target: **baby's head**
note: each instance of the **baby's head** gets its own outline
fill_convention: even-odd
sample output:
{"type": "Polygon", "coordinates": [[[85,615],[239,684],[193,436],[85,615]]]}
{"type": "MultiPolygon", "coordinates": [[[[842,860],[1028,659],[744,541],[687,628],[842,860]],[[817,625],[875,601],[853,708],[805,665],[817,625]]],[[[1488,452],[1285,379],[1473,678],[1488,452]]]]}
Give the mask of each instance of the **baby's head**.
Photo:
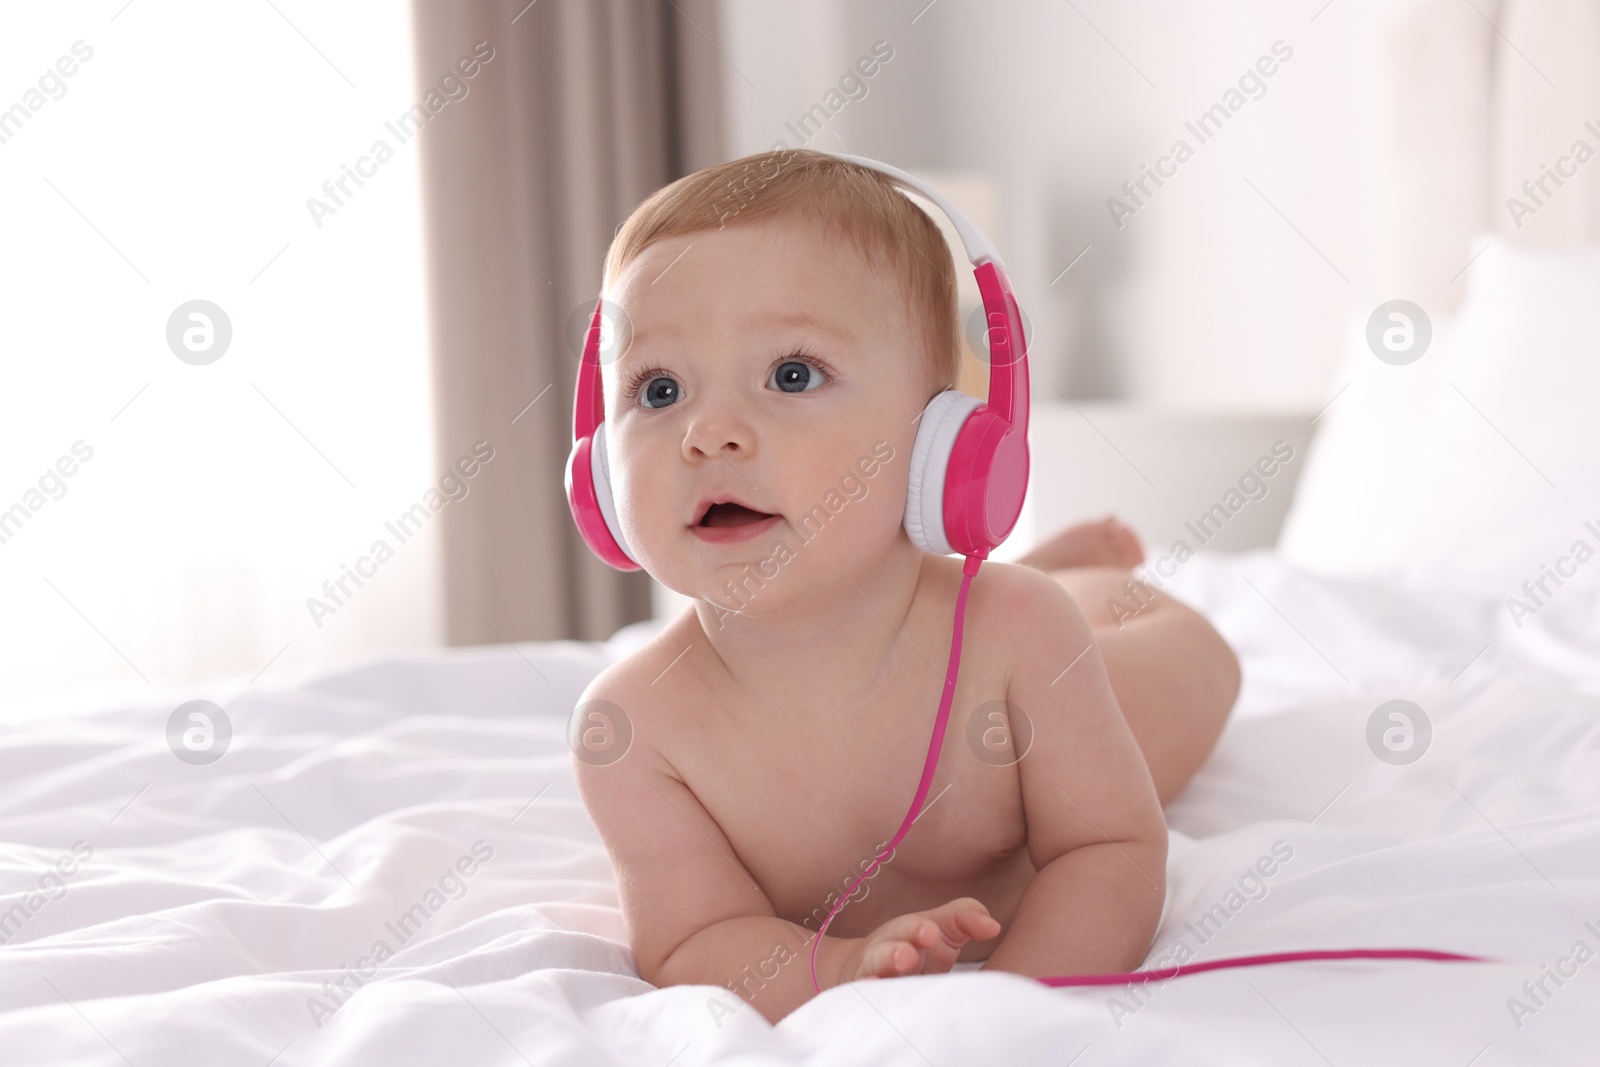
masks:
{"type": "MultiPolygon", "coordinates": [[[[877,172],[810,150],[784,150],[746,157],[692,174],[652,194],[619,229],[607,256],[602,294],[622,312],[602,369],[610,475],[621,525],[633,556],[650,575],[680,593],[757,616],[797,602],[823,578],[879,566],[891,551],[915,551],[901,528],[915,420],[929,399],[957,382],[959,348],[955,266],[934,221],[877,172]],[[742,541],[699,532],[707,501],[734,500],[779,518],[742,541]]],[[[730,508],[713,508],[710,525],[743,518],[730,508]]]]}

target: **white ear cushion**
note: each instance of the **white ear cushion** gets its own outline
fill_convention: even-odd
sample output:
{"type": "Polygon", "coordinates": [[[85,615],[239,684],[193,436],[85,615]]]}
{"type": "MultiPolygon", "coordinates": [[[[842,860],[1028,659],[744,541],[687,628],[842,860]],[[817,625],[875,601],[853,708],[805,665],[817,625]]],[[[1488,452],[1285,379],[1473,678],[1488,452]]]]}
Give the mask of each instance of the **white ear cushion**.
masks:
{"type": "Polygon", "coordinates": [[[980,399],[955,389],[946,389],[930,400],[921,417],[911,456],[904,524],[911,541],[921,549],[946,556],[954,551],[947,540],[943,516],[943,501],[947,469],[955,440],[970,414],[984,403],[980,399]]]}
{"type": "Polygon", "coordinates": [[[610,481],[605,426],[602,421],[595,429],[591,451],[591,471],[597,499],[606,524],[614,539],[631,561],[638,564],[623,535],[618,520],[610,481]]]}

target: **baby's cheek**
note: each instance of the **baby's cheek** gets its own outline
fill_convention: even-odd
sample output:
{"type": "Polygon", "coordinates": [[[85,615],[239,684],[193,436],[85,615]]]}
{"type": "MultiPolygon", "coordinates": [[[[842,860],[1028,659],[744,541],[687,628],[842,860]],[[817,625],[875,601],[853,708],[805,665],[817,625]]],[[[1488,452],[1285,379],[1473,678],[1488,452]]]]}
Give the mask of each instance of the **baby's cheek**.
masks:
{"type": "Polygon", "coordinates": [[[675,550],[670,540],[676,531],[656,505],[640,502],[638,498],[618,492],[618,522],[630,554],[651,576],[671,587],[669,576],[680,566],[681,548],[675,550]]]}

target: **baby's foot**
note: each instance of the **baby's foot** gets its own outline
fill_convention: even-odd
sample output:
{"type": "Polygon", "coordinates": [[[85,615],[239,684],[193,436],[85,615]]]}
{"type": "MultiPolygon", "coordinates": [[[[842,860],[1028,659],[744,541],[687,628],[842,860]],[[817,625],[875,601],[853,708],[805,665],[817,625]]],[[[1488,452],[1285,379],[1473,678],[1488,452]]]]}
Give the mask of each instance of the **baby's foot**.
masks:
{"type": "Polygon", "coordinates": [[[1072,567],[1093,566],[1111,566],[1129,568],[1144,562],[1145,556],[1137,536],[1133,530],[1109,514],[1104,519],[1064,528],[1032,549],[1016,562],[1047,571],[1072,567]]]}

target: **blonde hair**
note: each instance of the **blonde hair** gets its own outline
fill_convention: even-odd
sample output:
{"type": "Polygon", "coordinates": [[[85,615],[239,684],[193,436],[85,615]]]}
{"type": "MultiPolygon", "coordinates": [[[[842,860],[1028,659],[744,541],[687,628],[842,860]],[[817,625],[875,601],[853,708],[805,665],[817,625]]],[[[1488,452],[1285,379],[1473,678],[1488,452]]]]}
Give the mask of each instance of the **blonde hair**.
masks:
{"type": "Polygon", "coordinates": [[[604,291],[609,293],[614,279],[645,250],[659,240],[713,228],[778,219],[812,227],[823,239],[847,239],[871,265],[886,269],[897,282],[909,319],[918,332],[924,359],[925,400],[957,382],[961,349],[954,264],[947,243],[935,222],[877,171],[810,149],[775,149],[705,168],[661,188],[640,204],[618,229],[604,263],[604,291]]]}

